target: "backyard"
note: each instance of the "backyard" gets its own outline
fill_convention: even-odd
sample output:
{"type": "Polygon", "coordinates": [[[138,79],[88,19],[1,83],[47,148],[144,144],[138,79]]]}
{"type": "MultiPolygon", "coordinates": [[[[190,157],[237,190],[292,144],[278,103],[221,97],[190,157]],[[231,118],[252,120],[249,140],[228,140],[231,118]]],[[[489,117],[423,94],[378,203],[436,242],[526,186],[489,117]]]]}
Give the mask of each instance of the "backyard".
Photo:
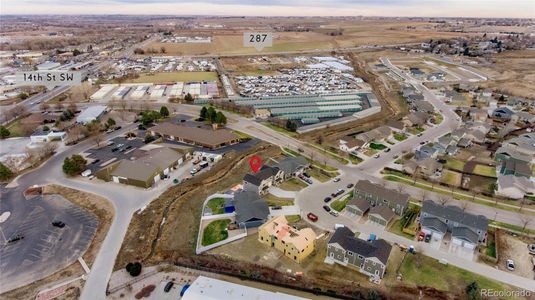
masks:
{"type": "Polygon", "coordinates": [[[447,157],[445,166],[446,168],[455,170],[459,171],[463,171],[465,163],[462,161],[451,157],[447,157]]]}
{"type": "Polygon", "coordinates": [[[223,198],[217,197],[219,198],[214,198],[209,200],[206,206],[211,209],[213,215],[219,214],[223,214],[224,212],[224,207],[225,199],[223,198]]]}
{"type": "Polygon", "coordinates": [[[294,199],[290,198],[280,198],[275,196],[271,194],[266,194],[268,195],[263,196],[264,198],[267,202],[269,206],[290,206],[294,204],[294,199]]]}
{"type": "Polygon", "coordinates": [[[396,139],[398,141],[402,141],[406,139],[407,139],[407,135],[404,133],[397,133],[397,132],[393,134],[395,140],[396,139]]]}
{"type": "Polygon", "coordinates": [[[230,219],[223,219],[221,220],[217,220],[213,221],[207,225],[203,232],[202,243],[203,246],[207,246],[226,239],[228,235],[227,227],[231,221],[230,219]]]}
{"type": "Polygon", "coordinates": [[[496,177],[496,168],[492,166],[477,164],[474,169],[473,172],[474,174],[491,177],[496,177]]]}

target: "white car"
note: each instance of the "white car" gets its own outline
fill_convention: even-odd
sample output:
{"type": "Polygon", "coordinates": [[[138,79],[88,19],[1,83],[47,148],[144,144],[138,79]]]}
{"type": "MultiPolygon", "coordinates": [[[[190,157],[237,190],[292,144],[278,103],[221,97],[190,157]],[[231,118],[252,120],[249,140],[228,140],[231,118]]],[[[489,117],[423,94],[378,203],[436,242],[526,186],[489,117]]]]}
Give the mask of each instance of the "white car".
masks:
{"type": "Polygon", "coordinates": [[[338,182],[342,179],[339,178],[336,178],[332,181],[337,182],[338,182]]]}
{"type": "Polygon", "coordinates": [[[374,158],[376,158],[376,159],[380,157],[380,154],[376,154],[375,156],[374,154],[374,158]]]}
{"type": "Polygon", "coordinates": [[[514,261],[512,259],[508,259],[506,262],[506,266],[508,270],[512,271],[516,270],[515,269],[514,261]]]}

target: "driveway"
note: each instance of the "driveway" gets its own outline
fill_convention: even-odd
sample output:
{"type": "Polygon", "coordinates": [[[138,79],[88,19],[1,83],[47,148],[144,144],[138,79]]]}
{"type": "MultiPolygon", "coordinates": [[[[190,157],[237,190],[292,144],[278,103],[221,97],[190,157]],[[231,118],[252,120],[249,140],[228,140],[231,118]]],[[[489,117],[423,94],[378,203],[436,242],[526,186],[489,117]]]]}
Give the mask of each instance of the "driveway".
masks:
{"type": "Polygon", "coordinates": [[[274,217],[282,215],[300,215],[300,210],[298,206],[294,205],[290,206],[281,206],[281,209],[272,209],[274,208],[270,207],[270,214],[273,218],[274,217]]]}
{"type": "Polygon", "coordinates": [[[274,186],[273,186],[269,188],[269,193],[277,197],[282,198],[295,198],[296,196],[296,192],[294,191],[287,191],[274,186]]]}

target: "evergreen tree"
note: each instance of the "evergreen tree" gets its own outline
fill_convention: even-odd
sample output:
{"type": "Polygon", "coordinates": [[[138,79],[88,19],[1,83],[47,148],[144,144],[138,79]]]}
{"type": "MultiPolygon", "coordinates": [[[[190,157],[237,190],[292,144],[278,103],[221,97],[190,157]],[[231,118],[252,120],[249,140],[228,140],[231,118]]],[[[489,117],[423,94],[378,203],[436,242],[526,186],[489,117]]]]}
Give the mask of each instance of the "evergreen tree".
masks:
{"type": "Polygon", "coordinates": [[[9,137],[10,136],[10,132],[5,126],[1,125],[0,126],[0,138],[4,139],[5,138],[9,137]]]}
{"type": "Polygon", "coordinates": [[[2,163],[0,161],[0,180],[6,180],[12,177],[13,176],[13,172],[6,166],[2,163]]]}
{"type": "Polygon", "coordinates": [[[166,106],[162,106],[160,109],[160,114],[162,117],[166,117],[169,116],[170,113],[169,112],[168,108],[166,106]]]}
{"type": "Polygon", "coordinates": [[[200,118],[205,119],[207,118],[207,110],[206,106],[203,106],[200,112],[200,118]]]}

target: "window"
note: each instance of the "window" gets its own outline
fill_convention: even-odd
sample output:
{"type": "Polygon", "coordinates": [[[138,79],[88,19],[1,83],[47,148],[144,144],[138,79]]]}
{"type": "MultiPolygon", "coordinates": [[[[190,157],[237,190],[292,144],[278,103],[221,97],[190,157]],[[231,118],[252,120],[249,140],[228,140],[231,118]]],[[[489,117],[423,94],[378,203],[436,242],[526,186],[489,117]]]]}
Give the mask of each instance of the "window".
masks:
{"type": "Polygon", "coordinates": [[[349,256],[353,256],[353,253],[350,251],[347,252],[349,256]]]}
{"type": "Polygon", "coordinates": [[[333,258],[334,258],[334,252],[330,252],[330,257],[333,258]]]}
{"type": "Polygon", "coordinates": [[[358,259],[363,259],[363,256],[359,255],[358,254],[358,259]]]}

